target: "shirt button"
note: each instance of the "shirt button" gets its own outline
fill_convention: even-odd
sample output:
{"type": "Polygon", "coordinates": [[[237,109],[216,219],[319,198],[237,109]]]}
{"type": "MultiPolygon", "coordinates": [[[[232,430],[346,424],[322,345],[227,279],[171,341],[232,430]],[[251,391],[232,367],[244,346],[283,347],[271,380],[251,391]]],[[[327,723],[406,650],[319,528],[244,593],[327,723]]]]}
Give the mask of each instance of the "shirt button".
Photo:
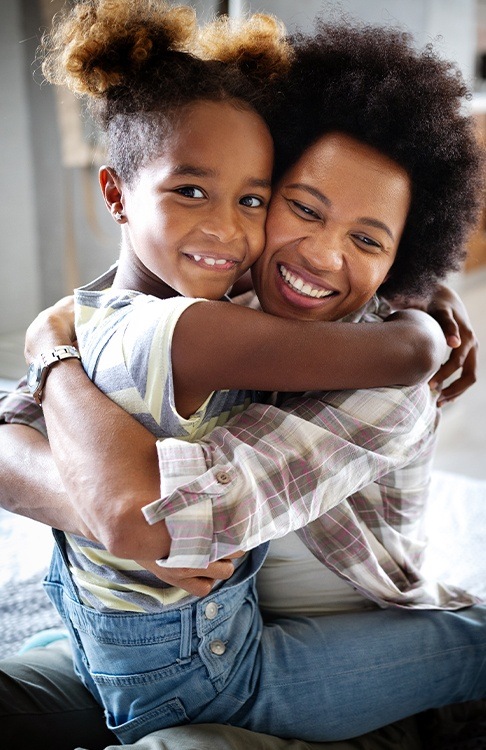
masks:
{"type": "Polygon", "coordinates": [[[223,641],[222,641],[218,639],[213,641],[209,644],[209,648],[212,653],[219,656],[224,654],[226,650],[226,646],[223,641]]]}
{"type": "Polygon", "coordinates": [[[231,480],[229,474],[223,471],[220,471],[216,473],[216,479],[218,483],[223,484],[228,484],[231,480]]]}
{"type": "Polygon", "coordinates": [[[210,620],[214,619],[217,616],[218,612],[218,605],[214,602],[209,602],[206,606],[204,611],[205,613],[205,617],[210,620]]]}

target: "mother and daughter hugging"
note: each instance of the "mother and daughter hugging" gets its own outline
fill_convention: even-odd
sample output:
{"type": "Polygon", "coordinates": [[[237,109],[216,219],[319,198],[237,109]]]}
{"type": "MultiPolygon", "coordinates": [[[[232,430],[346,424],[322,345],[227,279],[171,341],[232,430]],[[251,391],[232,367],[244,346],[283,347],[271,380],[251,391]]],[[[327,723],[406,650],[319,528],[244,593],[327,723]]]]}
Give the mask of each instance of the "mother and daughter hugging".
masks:
{"type": "Polygon", "coordinates": [[[70,297],[39,316],[27,332],[30,396],[20,389],[2,399],[0,457],[3,465],[2,506],[54,526],[56,543],[46,589],[68,629],[72,654],[58,658],[47,648],[29,672],[29,654],[4,662],[0,676],[0,706],[6,732],[25,749],[48,737],[50,748],[134,743],[149,735],[163,749],[165,728],[212,722],[323,745],[361,735],[433,707],[486,697],[486,607],[467,592],[424,578],[420,569],[425,544],[422,528],[441,404],[460,395],[474,379],[476,343],[460,298],[439,282],[462,262],[466,239],[478,216],[484,158],[462,104],[468,92],[455,67],[429,49],[417,51],[408,35],[396,30],[317,20],[314,33],[287,37],[277,20],[260,14],[240,21],[217,20],[198,29],[192,9],[139,0],[89,0],[57,16],[43,46],[45,79],[84,96],[106,136],[109,163],[99,171],[104,203],[121,230],[120,259],[106,274],[74,292],[75,331],[70,297]],[[254,292],[232,303],[250,269],[254,292]],[[75,706],[79,716],[66,739],[65,726],[75,706]],[[459,368],[463,374],[445,389],[441,384],[459,368]],[[35,704],[36,721],[21,725],[35,704]],[[70,686],[55,695],[54,681],[70,686]]]}

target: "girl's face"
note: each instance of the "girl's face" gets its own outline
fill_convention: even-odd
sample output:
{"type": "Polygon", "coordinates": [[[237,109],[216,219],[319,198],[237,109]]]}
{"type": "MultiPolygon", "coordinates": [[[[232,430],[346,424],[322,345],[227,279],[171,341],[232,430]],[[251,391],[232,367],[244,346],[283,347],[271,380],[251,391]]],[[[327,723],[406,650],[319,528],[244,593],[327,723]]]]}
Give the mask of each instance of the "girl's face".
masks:
{"type": "Polygon", "coordinates": [[[120,263],[128,267],[134,288],[167,297],[174,290],[182,295],[219,299],[262,253],[265,239],[265,222],[270,195],[273,160],[273,143],[266,124],[255,112],[235,107],[232,103],[202,101],[190,106],[181,113],[161,154],[140,170],[131,186],[122,188],[120,201],[123,206],[126,222],[123,228],[123,248],[120,263]]]}
{"type": "Polygon", "coordinates": [[[253,272],[254,284],[263,309],[277,316],[305,320],[337,320],[358,309],[370,299],[387,277],[395,258],[410,206],[411,186],[407,173],[398,165],[382,154],[344,134],[332,133],[318,140],[284,176],[274,191],[267,218],[267,241],[265,251],[255,265],[253,272]]]}

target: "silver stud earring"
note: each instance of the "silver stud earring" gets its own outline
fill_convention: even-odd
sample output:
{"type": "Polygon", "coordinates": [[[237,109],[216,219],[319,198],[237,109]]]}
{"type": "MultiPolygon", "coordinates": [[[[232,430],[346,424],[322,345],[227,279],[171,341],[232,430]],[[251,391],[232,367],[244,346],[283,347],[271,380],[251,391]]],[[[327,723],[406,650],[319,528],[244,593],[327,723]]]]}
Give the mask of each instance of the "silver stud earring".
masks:
{"type": "Polygon", "coordinates": [[[117,211],[113,214],[115,219],[115,220],[119,222],[124,218],[124,214],[119,211],[117,211]]]}

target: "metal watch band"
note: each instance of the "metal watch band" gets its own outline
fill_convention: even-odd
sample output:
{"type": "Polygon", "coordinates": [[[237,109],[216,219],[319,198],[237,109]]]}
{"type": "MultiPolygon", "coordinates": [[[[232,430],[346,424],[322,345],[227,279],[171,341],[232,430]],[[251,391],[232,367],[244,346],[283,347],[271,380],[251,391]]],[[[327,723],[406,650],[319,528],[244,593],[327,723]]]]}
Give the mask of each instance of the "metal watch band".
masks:
{"type": "Polygon", "coordinates": [[[42,361],[44,367],[49,367],[57,361],[60,361],[69,358],[75,358],[82,359],[77,349],[73,346],[66,346],[58,346],[47,352],[41,352],[39,357],[42,361]]]}
{"type": "Polygon", "coordinates": [[[41,405],[42,396],[47,377],[53,365],[65,359],[73,358],[82,359],[79,353],[75,346],[65,345],[56,347],[46,352],[42,352],[30,365],[27,377],[27,381],[30,392],[37,403],[41,405]]]}

